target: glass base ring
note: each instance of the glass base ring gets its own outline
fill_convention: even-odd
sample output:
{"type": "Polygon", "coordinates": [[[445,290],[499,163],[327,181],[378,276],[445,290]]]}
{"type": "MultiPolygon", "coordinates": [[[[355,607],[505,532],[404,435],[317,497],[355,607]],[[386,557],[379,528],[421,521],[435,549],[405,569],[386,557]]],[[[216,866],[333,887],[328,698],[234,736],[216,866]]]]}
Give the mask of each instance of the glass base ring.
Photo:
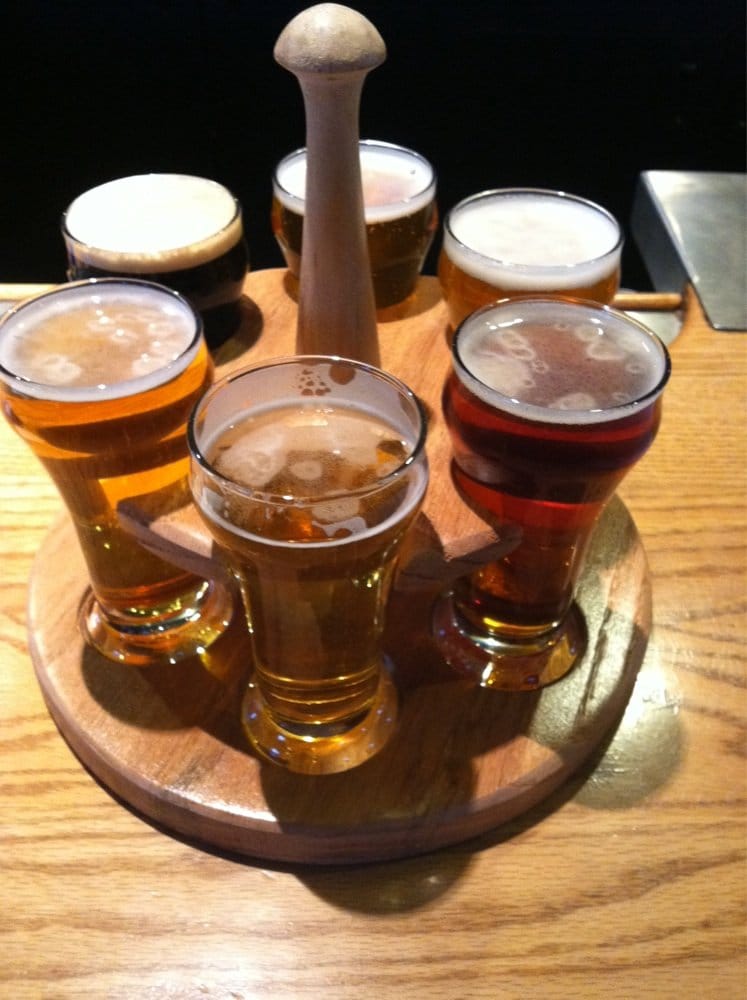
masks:
{"type": "Polygon", "coordinates": [[[245,733],[256,752],[263,758],[292,772],[303,774],[330,774],[348,770],[361,764],[379,752],[389,739],[396,727],[398,711],[397,689],[386,666],[381,668],[378,688],[372,704],[364,716],[358,717],[348,726],[340,725],[328,727],[309,725],[288,728],[279,723],[272,714],[258,685],[253,681],[249,683],[242,703],[242,722],[245,733]]]}
{"type": "Polygon", "coordinates": [[[434,607],[432,622],[433,634],[444,658],[450,666],[482,687],[508,691],[532,691],[546,686],[564,677],[582,656],[587,646],[587,632],[585,620],[579,607],[575,602],[559,628],[529,641],[520,642],[504,639],[494,634],[480,633],[460,616],[455,606],[452,594],[448,592],[440,597],[434,607]]]}
{"type": "Polygon", "coordinates": [[[229,589],[214,581],[207,582],[182,606],[174,606],[128,624],[111,620],[90,590],[86,594],[79,610],[79,626],[87,642],[109,660],[135,667],[147,667],[167,663],[172,664],[193,656],[200,656],[228,628],[234,609],[234,598],[229,589]]]}

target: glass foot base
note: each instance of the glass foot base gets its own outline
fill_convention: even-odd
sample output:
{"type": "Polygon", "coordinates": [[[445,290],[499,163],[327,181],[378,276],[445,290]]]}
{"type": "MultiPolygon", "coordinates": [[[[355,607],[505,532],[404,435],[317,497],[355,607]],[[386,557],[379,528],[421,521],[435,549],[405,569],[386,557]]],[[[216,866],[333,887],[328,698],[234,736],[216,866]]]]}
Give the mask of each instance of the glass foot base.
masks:
{"type": "Polygon", "coordinates": [[[556,630],[527,642],[514,642],[491,635],[478,633],[458,615],[449,593],[439,599],[434,608],[433,617],[433,632],[442,654],[451,667],[483,687],[509,691],[529,691],[541,688],[564,677],[584,653],[587,643],[586,625],[580,609],[574,604],[562,625],[556,630]]]}
{"type": "Polygon", "coordinates": [[[186,607],[155,615],[150,619],[127,626],[112,622],[92,593],[88,593],[80,609],[79,621],[81,629],[88,642],[108,659],[135,667],[143,667],[175,662],[204,653],[208,646],[223,633],[229,624],[233,613],[233,598],[228,589],[214,582],[206,583],[204,589],[186,607]]]}
{"type": "Polygon", "coordinates": [[[347,728],[336,726],[300,726],[291,730],[280,726],[272,715],[257,685],[250,683],[245,694],[242,707],[242,721],[245,732],[255,750],[264,758],[293,772],[303,774],[329,774],[344,771],[358,766],[376,754],[387,742],[396,727],[398,701],[396,688],[386,668],[381,670],[379,684],[372,706],[365,716],[358,719],[347,728]]]}

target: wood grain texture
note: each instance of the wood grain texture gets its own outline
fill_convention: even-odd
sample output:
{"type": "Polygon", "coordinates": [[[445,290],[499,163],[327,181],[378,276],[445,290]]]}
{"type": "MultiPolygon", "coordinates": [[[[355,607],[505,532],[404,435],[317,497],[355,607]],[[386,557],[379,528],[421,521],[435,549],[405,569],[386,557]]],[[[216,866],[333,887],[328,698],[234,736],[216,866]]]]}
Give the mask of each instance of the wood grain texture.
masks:
{"type": "MultiPolygon", "coordinates": [[[[0,994],[16,998],[337,998],[375,995],[383,1000],[480,998],[732,998],[745,995],[747,789],[745,780],[747,531],[746,435],[747,338],[710,330],[691,292],[684,331],[672,347],[674,373],[666,395],[664,421],[657,443],[623,487],[622,496],[642,536],[652,576],[654,625],[648,651],[625,716],[604,753],[538,807],[474,841],[411,859],[340,868],[247,863],[169,835],[122,806],[87,773],[60,737],[44,705],[26,647],[27,583],[33,559],[61,507],[43,471],[4,422],[0,426],[0,657],[2,882],[0,994]]],[[[283,304],[263,297],[270,275],[249,275],[247,286],[268,320],[283,304]]]]}

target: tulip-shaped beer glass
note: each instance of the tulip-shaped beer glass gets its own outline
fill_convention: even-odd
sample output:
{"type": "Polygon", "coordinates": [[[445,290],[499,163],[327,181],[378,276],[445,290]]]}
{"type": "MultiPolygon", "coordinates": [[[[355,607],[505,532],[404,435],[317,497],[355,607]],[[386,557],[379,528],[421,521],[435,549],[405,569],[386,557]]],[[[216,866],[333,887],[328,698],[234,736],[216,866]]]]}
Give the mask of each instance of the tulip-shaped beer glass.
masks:
{"type": "Polygon", "coordinates": [[[377,752],[393,731],[397,712],[396,693],[380,647],[387,598],[400,545],[421,504],[427,481],[424,419],[415,396],[400,381],[366,364],[329,357],[299,357],[269,361],[228,376],[207,393],[195,410],[188,430],[192,459],[191,485],[195,502],[241,586],[251,635],[254,673],[243,707],[243,727],[260,755],[298,773],[326,773],[351,768],[377,752]]]}
{"type": "Polygon", "coordinates": [[[581,653],[583,628],[573,626],[579,610],[572,609],[574,589],[595,523],[623,477],[651,445],[659,427],[662,393],[671,369],[666,347],[642,325],[609,307],[579,301],[524,298],[500,302],[470,315],[457,330],[453,344],[453,367],[444,390],[443,407],[453,444],[453,477],[459,489],[506,540],[507,554],[460,580],[436,605],[433,628],[448,661],[487,687],[532,690],[565,675],[581,653]]]}
{"type": "Polygon", "coordinates": [[[7,419],[47,468],[70,512],[88,568],[92,588],[81,610],[80,623],[88,641],[108,658],[137,667],[199,654],[226,628],[232,612],[232,597],[221,585],[194,576],[142,547],[120,524],[119,509],[128,503],[149,514],[165,513],[184,504],[188,496],[186,426],[190,410],[212,380],[213,371],[198,314],[179,294],[157,284],[127,279],[106,279],[67,284],[13,308],[0,323],[0,394],[7,419]]]}

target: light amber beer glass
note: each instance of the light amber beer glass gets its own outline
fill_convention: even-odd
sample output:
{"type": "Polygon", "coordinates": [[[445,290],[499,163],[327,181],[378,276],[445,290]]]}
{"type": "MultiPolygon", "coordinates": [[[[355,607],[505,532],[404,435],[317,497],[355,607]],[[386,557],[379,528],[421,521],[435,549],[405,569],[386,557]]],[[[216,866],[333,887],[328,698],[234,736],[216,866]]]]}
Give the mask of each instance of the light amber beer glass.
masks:
{"type": "MultiPolygon", "coordinates": [[[[438,225],[435,173],[430,163],[418,153],[401,146],[374,140],[361,140],[360,158],[367,238],[376,309],[380,310],[402,304],[413,292],[438,225]]],[[[272,228],[293,280],[299,281],[305,199],[306,169],[306,149],[300,149],[288,155],[277,166],[273,177],[272,228]]]]}
{"type": "Polygon", "coordinates": [[[424,447],[425,423],[419,404],[409,389],[395,378],[362,363],[326,357],[297,357],[267,362],[234,374],[215,385],[198,404],[188,429],[192,460],[191,485],[195,502],[242,588],[251,636],[254,674],[243,706],[243,724],[251,742],[262,757],[301,774],[348,770],[376,753],[392,733],[397,713],[396,692],[381,650],[386,604],[401,544],[422,503],[428,476],[424,447]]]}
{"type": "Polygon", "coordinates": [[[209,345],[220,343],[239,324],[238,306],[249,262],[239,202],[229,190],[214,180],[189,175],[152,173],[118,178],[88,190],[74,200],[63,215],[62,232],[68,259],[69,280],[97,277],[128,276],[163,284],[181,293],[201,312],[209,345]]]}
{"type": "Polygon", "coordinates": [[[584,628],[571,604],[587,546],[597,520],[622,479],[652,444],[659,426],[662,394],[671,368],[666,348],[649,329],[614,309],[578,301],[533,298],[505,301],[473,313],[458,329],[453,340],[453,367],[443,393],[443,409],[453,444],[453,476],[458,489],[508,543],[507,555],[460,580],[437,605],[433,621],[447,660],[487,687],[530,690],[556,680],[570,669],[583,647],[584,628]]]}
{"type": "Polygon", "coordinates": [[[611,214],[591,201],[561,192],[518,188],[486,191],[463,200],[448,212],[444,222],[442,244],[438,266],[438,274],[453,329],[473,311],[499,299],[530,295],[579,298],[609,305],[618,290],[620,277],[620,260],[623,240],[620,227],[611,214]]]}
{"type": "MultiPolygon", "coordinates": [[[[16,306],[0,320],[0,388],[5,416],[46,467],[69,510],[90,575],[91,591],[81,608],[80,623],[86,637],[103,655],[122,663],[143,666],[201,653],[225,629],[231,614],[231,596],[219,585],[187,573],[141,547],[119,524],[118,506],[130,503],[148,514],[165,513],[189,500],[186,425],[191,408],[212,381],[212,368],[198,315],[184,299],[167,288],[146,282],[110,279],[72,283],[16,306]]],[[[49,566],[47,572],[60,572],[60,567],[49,566]]]]}

